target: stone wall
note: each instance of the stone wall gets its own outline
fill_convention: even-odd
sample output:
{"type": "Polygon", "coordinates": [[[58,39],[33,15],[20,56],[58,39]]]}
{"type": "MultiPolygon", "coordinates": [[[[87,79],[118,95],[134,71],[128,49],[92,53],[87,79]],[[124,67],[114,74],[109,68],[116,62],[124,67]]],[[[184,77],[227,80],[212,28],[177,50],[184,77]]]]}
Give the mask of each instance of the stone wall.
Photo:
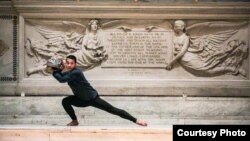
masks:
{"type": "MultiPolygon", "coordinates": [[[[146,118],[162,119],[160,123],[165,123],[164,119],[175,119],[170,123],[181,123],[178,119],[185,119],[191,123],[195,119],[221,123],[219,119],[227,119],[232,123],[242,123],[249,122],[249,98],[250,94],[249,35],[250,3],[246,1],[216,1],[212,0],[202,1],[146,1],[142,0],[136,1],[121,1],[117,0],[101,1],[38,1],[34,0],[28,1],[18,0],[20,1],[0,1],[0,78],[0,88],[1,104],[10,105],[16,102],[12,108],[1,113],[1,124],[7,119],[3,117],[18,115],[41,115],[49,116],[42,110],[47,110],[50,106],[36,109],[36,113],[29,113],[31,106],[42,98],[52,102],[45,102],[46,104],[55,106],[54,102],[59,100],[62,96],[73,94],[66,84],[60,84],[44,70],[46,62],[50,57],[64,57],[69,54],[75,54],[79,61],[78,65],[91,83],[103,97],[110,97],[121,101],[117,105],[126,108],[122,103],[128,97],[132,99],[143,98],[142,104],[160,106],[161,110],[154,114],[155,108],[149,109],[148,113],[158,116],[146,116],[146,118]],[[180,107],[183,109],[188,109],[192,104],[191,109],[204,107],[200,110],[208,111],[212,109],[207,105],[214,105],[215,109],[211,111],[211,115],[203,114],[197,114],[199,110],[187,111],[187,115],[183,114],[171,115],[171,110],[177,112],[179,108],[170,106],[169,111],[163,107],[168,107],[163,99],[171,101],[173,97],[173,105],[179,104],[179,99],[194,98],[180,107]],[[25,96],[20,98],[27,104],[27,114],[23,113],[24,109],[14,109],[23,105],[19,101],[20,95],[25,96]],[[93,23],[97,25],[97,34],[90,29],[93,23]],[[225,115],[215,112],[225,110],[225,115]],[[217,101],[223,104],[216,104],[209,99],[217,101]],[[230,107],[239,107],[230,112],[230,107]],[[158,99],[157,102],[152,101],[152,97],[158,99]],[[229,109],[222,106],[227,104],[229,109]],[[246,101],[241,104],[241,100],[246,101]]],[[[130,103],[135,106],[128,110],[139,116],[141,112],[135,110],[143,108],[135,102],[130,103]]],[[[25,119],[19,122],[24,123],[25,119]]]]}

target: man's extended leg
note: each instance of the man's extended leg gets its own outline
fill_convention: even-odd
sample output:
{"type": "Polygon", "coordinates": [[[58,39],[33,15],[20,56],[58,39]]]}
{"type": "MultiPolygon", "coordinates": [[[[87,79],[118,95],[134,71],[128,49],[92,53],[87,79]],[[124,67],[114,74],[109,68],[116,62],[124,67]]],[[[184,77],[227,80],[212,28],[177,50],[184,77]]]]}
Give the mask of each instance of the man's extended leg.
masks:
{"type": "Polygon", "coordinates": [[[127,112],[125,110],[119,109],[113,106],[104,100],[102,99],[98,96],[96,99],[91,102],[91,106],[104,110],[115,115],[117,115],[123,118],[131,121],[139,125],[146,126],[147,126],[147,123],[143,121],[139,120],[138,120],[127,112]]]}
{"type": "Polygon", "coordinates": [[[62,104],[65,110],[68,114],[72,120],[73,121],[66,125],[70,126],[74,126],[78,125],[78,121],[76,116],[75,113],[74,109],[73,109],[72,105],[78,107],[84,107],[88,106],[88,103],[83,103],[85,102],[81,100],[75,96],[70,96],[66,97],[62,100],[62,104]]]}

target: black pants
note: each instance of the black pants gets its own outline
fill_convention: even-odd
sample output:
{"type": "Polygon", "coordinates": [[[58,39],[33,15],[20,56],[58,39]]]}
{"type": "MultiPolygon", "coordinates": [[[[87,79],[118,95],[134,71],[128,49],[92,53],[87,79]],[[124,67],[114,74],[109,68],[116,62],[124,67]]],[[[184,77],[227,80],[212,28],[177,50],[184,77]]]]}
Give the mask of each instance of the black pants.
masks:
{"type": "Polygon", "coordinates": [[[125,119],[129,120],[133,122],[136,122],[136,118],[135,118],[125,111],[121,109],[114,107],[110,104],[104,100],[102,99],[98,96],[94,99],[89,101],[85,101],[78,98],[77,97],[72,95],[72,96],[65,97],[62,101],[62,104],[65,110],[71,118],[73,120],[77,120],[77,118],[76,116],[73,108],[72,105],[78,107],[83,107],[92,106],[108,112],[112,114],[117,115],[125,119]]]}

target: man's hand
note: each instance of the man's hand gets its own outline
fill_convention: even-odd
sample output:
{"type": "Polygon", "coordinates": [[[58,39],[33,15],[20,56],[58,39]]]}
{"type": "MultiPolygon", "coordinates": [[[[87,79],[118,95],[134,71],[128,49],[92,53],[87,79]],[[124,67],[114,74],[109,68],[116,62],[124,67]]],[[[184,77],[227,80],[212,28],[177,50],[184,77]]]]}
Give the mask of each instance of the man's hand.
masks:
{"type": "Polygon", "coordinates": [[[64,70],[65,69],[66,61],[67,60],[62,60],[61,63],[60,70],[64,70]]]}
{"type": "Polygon", "coordinates": [[[46,71],[49,73],[53,73],[53,71],[54,71],[52,67],[47,66],[46,71]]]}

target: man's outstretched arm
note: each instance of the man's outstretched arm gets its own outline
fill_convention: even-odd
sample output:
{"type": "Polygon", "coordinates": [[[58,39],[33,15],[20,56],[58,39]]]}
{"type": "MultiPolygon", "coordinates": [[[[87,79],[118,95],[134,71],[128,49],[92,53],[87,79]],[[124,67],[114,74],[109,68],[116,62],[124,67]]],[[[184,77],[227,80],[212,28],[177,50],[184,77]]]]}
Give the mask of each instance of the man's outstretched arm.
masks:
{"type": "Polygon", "coordinates": [[[69,81],[73,79],[71,78],[74,76],[70,75],[70,73],[66,72],[62,73],[61,71],[63,71],[61,69],[57,70],[55,70],[51,67],[47,67],[46,70],[47,72],[52,74],[56,80],[57,80],[61,83],[64,83],[69,81]]]}
{"type": "Polygon", "coordinates": [[[61,70],[56,70],[54,71],[53,71],[52,75],[53,75],[55,79],[57,79],[60,83],[64,83],[69,81],[73,79],[72,78],[73,76],[69,74],[71,73],[62,73],[61,70]]]}

